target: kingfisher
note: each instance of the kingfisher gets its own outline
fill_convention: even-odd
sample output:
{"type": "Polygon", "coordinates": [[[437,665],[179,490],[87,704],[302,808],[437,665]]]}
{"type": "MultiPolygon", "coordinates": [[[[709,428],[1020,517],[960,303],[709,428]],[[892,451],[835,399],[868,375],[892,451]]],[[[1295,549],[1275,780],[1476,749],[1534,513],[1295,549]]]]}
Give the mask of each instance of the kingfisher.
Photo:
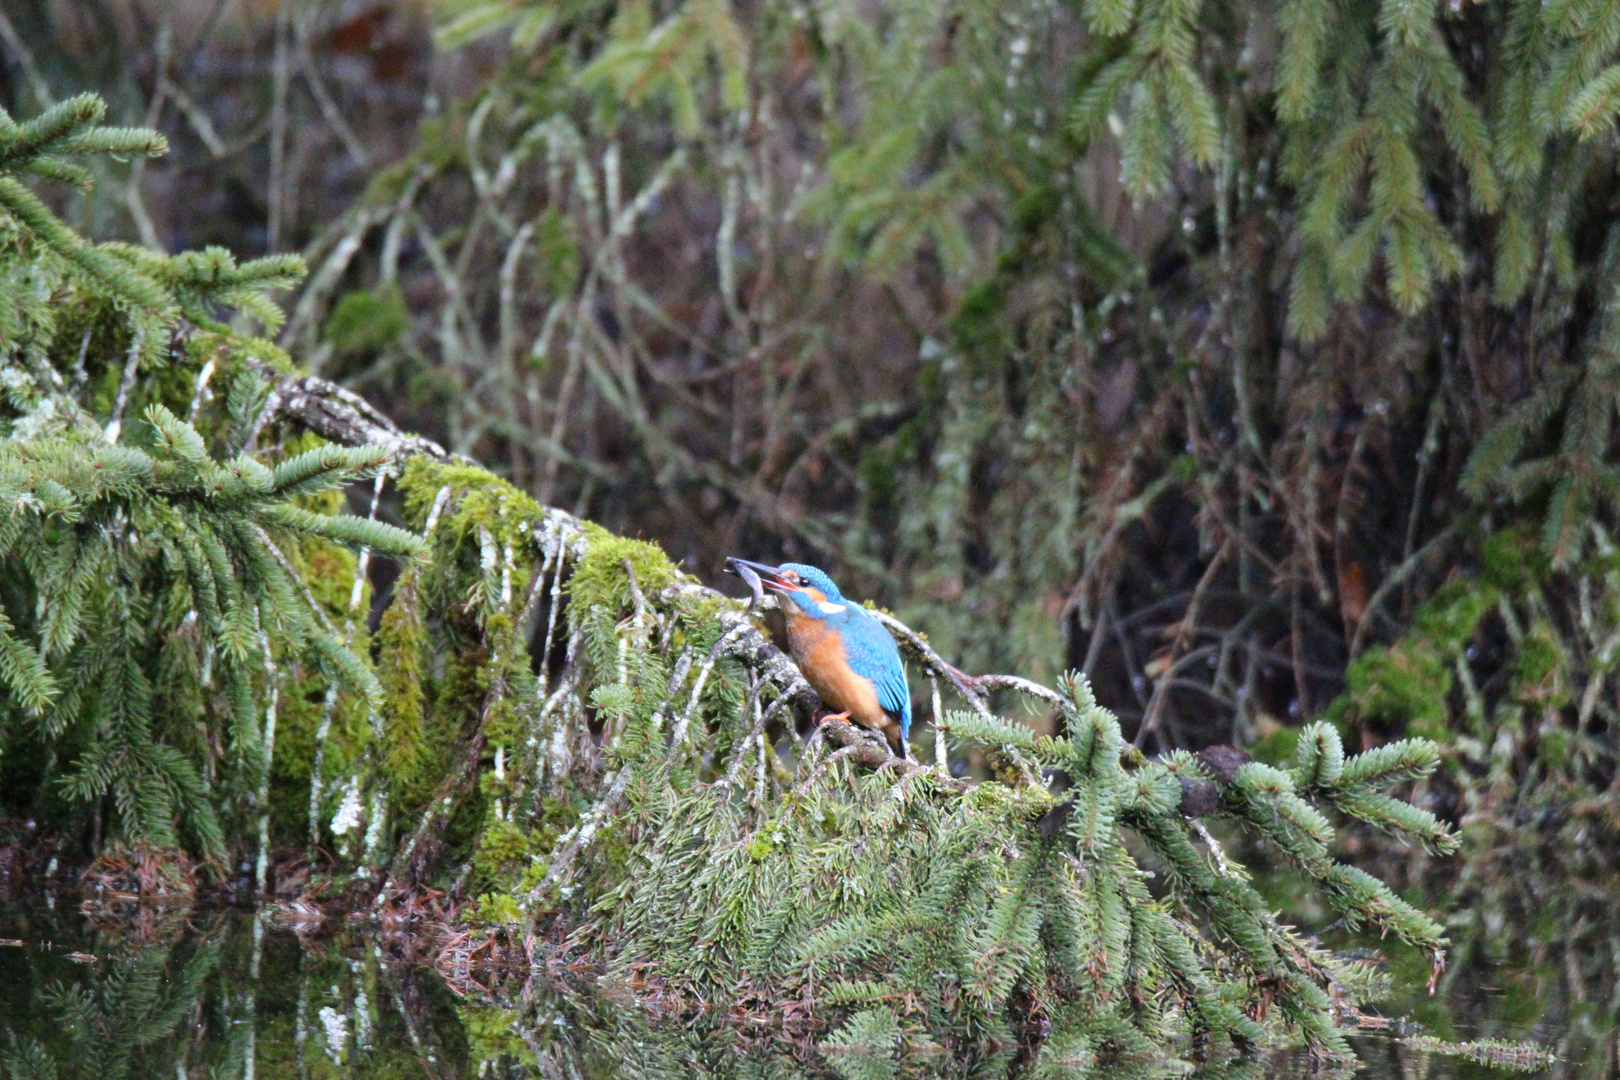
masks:
{"type": "Polygon", "coordinates": [[[729,557],[727,569],[748,579],[757,576],[760,584],[782,595],[789,649],[804,678],[828,706],[838,711],[822,719],[849,719],[883,734],[895,754],[907,757],[911,709],[909,685],[896,643],[884,626],[863,607],[845,600],[835,583],[818,567],[790,562],[774,567],[729,557]]]}

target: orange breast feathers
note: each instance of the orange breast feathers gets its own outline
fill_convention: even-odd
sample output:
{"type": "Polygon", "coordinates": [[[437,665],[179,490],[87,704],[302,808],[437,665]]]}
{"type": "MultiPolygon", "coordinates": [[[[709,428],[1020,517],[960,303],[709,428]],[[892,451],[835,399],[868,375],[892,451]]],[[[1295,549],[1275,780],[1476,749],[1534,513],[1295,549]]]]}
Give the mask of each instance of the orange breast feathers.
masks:
{"type": "Polygon", "coordinates": [[[847,711],[853,720],[870,728],[882,730],[893,724],[882,708],[874,685],[871,680],[858,675],[849,667],[841,636],[824,622],[796,612],[791,604],[786,604],[787,628],[790,649],[805,679],[833,711],[847,711]]]}

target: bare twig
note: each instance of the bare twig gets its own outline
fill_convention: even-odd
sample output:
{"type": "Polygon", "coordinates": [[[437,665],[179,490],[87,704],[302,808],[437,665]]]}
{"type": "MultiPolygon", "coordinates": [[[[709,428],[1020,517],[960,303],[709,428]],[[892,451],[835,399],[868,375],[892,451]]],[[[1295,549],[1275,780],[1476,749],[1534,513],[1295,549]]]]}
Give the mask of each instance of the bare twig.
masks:
{"type": "MultiPolygon", "coordinates": [[[[132,164],[125,188],[125,201],[144,244],[153,250],[162,251],[163,246],[145,204],[142,187],[147,159],[145,155],[137,155],[132,164]]],[[[172,36],[166,21],[160,28],[156,39],[154,63],[158,75],[144,121],[145,128],[154,129],[158,126],[167,97],[168,83],[164,74],[168,65],[172,36]]]]}
{"type": "Polygon", "coordinates": [[[121,431],[123,414],[133,387],[141,354],[145,341],[145,328],[136,328],[129,348],[113,410],[105,429],[106,442],[117,444],[121,431]]]}
{"type": "Polygon", "coordinates": [[[949,775],[950,770],[946,737],[943,721],[944,717],[937,675],[930,673],[929,677],[934,734],[934,762],[937,769],[944,775],[949,775]]]}
{"type": "Polygon", "coordinates": [[[1359,622],[1351,641],[1349,655],[1352,659],[1360,653],[1364,644],[1366,635],[1373,623],[1373,617],[1389,594],[1407,580],[1426,559],[1444,548],[1457,533],[1460,522],[1455,521],[1439,532],[1388,574],[1369,600],[1362,618],[1359,622]]]}
{"type": "Polygon", "coordinates": [[[673,731],[670,747],[671,759],[680,752],[684,744],[690,722],[698,706],[703,690],[715,664],[733,641],[752,628],[745,622],[739,622],[724,633],[716,642],[698,673],[686,707],[683,711],[673,731]]]}
{"type": "Polygon", "coordinates": [[[283,225],[288,95],[290,80],[291,21],[290,0],[277,0],[275,26],[267,201],[266,251],[272,253],[279,250],[283,225]]]}
{"type": "Polygon", "coordinates": [[[308,43],[307,29],[303,24],[303,20],[299,20],[295,28],[299,63],[308,85],[326,121],[343,143],[347,152],[356,166],[363,169],[369,166],[370,160],[362,142],[357,137],[331,95],[318,69],[308,43]]]}
{"type": "Polygon", "coordinates": [[[887,613],[877,610],[868,612],[903,641],[920,657],[927,669],[945,679],[965,702],[977,713],[988,716],[990,711],[980,692],[980,682],[944,661],[921,636],[887,613]]]}
{"type": "Polygon", "coordinates": [[[258,895],[263,896],[266,886],[269,851],[269,790],[276,732],[279,691],[279,680],[267,634],[261,628],[260,643],[266,677],[266,699],[263,725],[260,737],[261,764],[256,793],[256,807],[259,812],[255,874],[255,887],[258,895]]]}
{"type": "Polygon", "coordinates": [[[217,159],[228,156],[231,150],[220,137],[208,116],[185,91],[183,87],[173,81],[164,73],[161,78],[160,85],[165,95],[172,100],[213,157],[217,159]]]}
{"type": "Polygon", "coordinates": [[[1211,559],[1193,592],[1182,620],[1177,625],[1163,672],[1155,679],[1154,691],[1143,719],[1132,741],[1140,749],[1149,734],[1156,734],[1167,702],[1171,682],[1175,674],[1185,666],[1184,659],[1181,655],[1194,630],[1203,601],[1216,575],[1225,562],[1233,547],[1232,540],[1226,540],[1211,559]]]}
{"type": "MultiPolygon", "coordinates": [[[[194,394],[188,409],[187,418],[187,423],[194,423],[202,405],[212,397],[208,385],[216,367],[216,360],[211,357],[199,371],[194,382],[194,394]]],[[[87,332],[86,345],[88,342],[88,330],[87,332]]]]}
{"type": "Polygon", "coordinates": [[[55,104],[55,98],[40,71],[33,55],[4,11],[0,9],[0,39],[14,57],[28,79],[30,87],[40,107],[45,108],[55,104]]]}
{"type": "Polygon", "coordinates": [[[566,883],[578,855],[590,845],[605,821],[616,812],[627,788],[632,770],[624,766],[615,774],[606,791],[585,814],[570,836],[566,834],[560,842],[566,844],[553,858],[544,877],[523,899],[523,906],[532,912],[535,905],[544,898],[553,885],[566,883]]]}
{"type": "Polygon", "coordinates": [[[358,395],[327,380],[315,376],[285,377],[276,387],[250,432],[248,444],[251,448],[264,427],[278,419],[288,419],[332,441],[351,446],[369,445],[383,447],[399,457],[421,454],[440,461],[450,461],[452,456],[437,443],[419,436],[405,434],[388,418],[358,395]]]}
{"type": "Polygon", "coordinates": [[[367,232],[377,220],[377,212],[363,208],[356,212],[337,242],[311,278],[299,297],[292,314],[279,336],[283,343],[297,341],[314,323],[318,305],[335,287],[360,249],[367,232]]]}

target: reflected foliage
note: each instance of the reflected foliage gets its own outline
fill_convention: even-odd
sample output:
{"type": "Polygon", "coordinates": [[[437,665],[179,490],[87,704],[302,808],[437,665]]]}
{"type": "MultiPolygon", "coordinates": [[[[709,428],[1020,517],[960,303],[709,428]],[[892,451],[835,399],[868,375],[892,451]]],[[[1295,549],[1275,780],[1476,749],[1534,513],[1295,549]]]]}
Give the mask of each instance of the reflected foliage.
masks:
{"type": "MultiPolygon", "coordinates": [[[[58,893],[54,912],[35,899],[0,907],[0,934],[22,936],[26,947],[0,946],[0,1006],[6,1014],[0,1068],[4,1080],[88,1080],[101,1077],[346,1078],[353,1080],[445,1080],[473,1076],[526,1080],[564,1076],[590,1080],[647,1080],[675,1076],[736,1080],[903,1075],[928,1080],[1071,1075],[1063,1070],[1035,1067],[1017,1052],[907,1053],[873,1072],[840,1055],[812,1050],[806,1026],[743,1014],[682,1019],[663,1015],[655,997],[628,993],[623,984],[544,965],[533,974],[499,965],[483,967],[474,978],[415,965],[401,954],[413,947],[399,938],[328,927],[298,929],[244,914],[194,910],[165,936],[141,941],[131,936],[129,908],[85,919],[58,893]],[[69,948],[97,956],[95,964],[67,960],[69,948]],[[90,1034],[120,1039],[100,1046],[85,1041],[90,1034]]],[[[1474,992],[1462,979],[1438,1002],[1392,1008],[1434,1030],[1510,1036],[1565,1029],[1557,1008],[1539,1009],[1534,1000],[1474,992]]],[[[1354,1039],[1364,1078],[1456,1080],[1488,1075],[1461,1061],[1415,1048],[1399,1037],[1359,1036],[1354,1039]]],[[[1239,1062],[1195,1069],[1190,1076],[1247,1080],[1299,1076],[1308,1066],[1301,1051],[1279,1047],[1239,1062]]],[[[1558,1047],[1568,1059],[1542,1074],[1551,1080],[1602,1075],[1601,1044],[1570,1039],[1558,1047]]],[[[1144,1063],[1121,1073],[1156,1078],[1176,1075],[1144,1063]]],[[[1527,977],[1529,972],[1510,963],[1503,980],[1527,977]]],[[[909,1025],[901,1024],[900,1038],[915,1038],[909,1025]]]]}

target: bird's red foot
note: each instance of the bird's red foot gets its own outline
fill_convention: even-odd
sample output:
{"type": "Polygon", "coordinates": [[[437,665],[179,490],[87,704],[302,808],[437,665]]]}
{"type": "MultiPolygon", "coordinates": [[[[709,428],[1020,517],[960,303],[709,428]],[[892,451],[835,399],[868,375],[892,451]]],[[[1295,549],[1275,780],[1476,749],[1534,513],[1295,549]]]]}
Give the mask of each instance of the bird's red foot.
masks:
{"type": "Polygon", "coordinates": [[[823,715],[818,722],[824,722],[830,720],[849,720],[850,714],[847,710],[843,712],[835,713],[823,715]]]}

